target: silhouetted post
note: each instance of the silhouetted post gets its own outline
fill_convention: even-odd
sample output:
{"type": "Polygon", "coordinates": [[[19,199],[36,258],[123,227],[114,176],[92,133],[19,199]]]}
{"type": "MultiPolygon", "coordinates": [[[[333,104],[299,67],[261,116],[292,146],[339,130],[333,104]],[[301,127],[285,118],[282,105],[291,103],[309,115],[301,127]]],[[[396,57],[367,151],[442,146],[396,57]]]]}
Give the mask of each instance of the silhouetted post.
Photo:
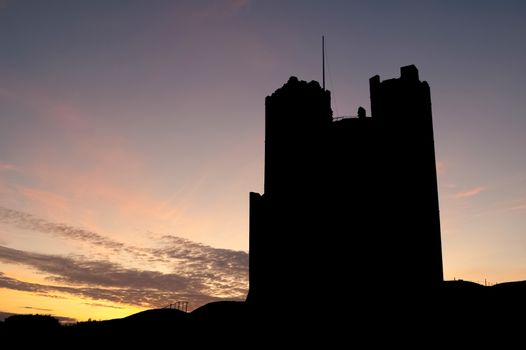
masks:
{"type": "Polygon", "coordinates": [[[322,85],[324,91],[325,89],[325,51],[324,36],[322,36],[322,85]]]}

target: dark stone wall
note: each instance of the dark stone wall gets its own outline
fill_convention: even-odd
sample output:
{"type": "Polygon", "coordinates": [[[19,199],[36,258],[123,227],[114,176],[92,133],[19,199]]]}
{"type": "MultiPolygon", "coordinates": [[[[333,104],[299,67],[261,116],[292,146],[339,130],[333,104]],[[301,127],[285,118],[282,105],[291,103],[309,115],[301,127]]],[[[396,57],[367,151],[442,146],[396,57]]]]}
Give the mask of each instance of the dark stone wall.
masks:
{"type": "Polygon", "coordinates": [[[372,116],[366,117],[362,109],[359,117],[333,121],[330,105],[330,92],[321,88],[317,82],[305,82],[293,77],[281,88],[266,98],[265,163],[265,194],[250,194],[250,289],[248,301],[260,305],[302,306],[316,299],[339,301],[345,300],[351,291],[341,286],[351,283],[354,295],[370,296],[404,289],[427,290],[439,286],[443,279],[438,201],[430,93],[428,84],[419,80],[416,66],[401,67],[401,78],[382,81],[377,75],[370,80],[372,116]]]}

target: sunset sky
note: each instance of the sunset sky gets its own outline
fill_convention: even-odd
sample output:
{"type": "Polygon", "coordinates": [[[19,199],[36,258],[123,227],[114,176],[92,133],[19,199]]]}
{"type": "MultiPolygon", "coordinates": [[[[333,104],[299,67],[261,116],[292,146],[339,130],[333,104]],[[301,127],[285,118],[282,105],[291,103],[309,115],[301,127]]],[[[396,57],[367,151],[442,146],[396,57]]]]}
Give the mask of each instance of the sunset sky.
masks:
{"type": "Polygon", "coordinates": [[[162,306],[180,300],[189,300],[191,309],[217,299],[243,300],[248,286],[248,193],[263,191],[264,99],[294,75],[304,80],[321,80],[321,34],[326,36],[327,64],[327,88],[331,91],[334,116],[355,114],[358,105],[370,110],[368,79],[378,73],[383,80],[399,76],[399,67],[414,63],[431,87],[439,184],[445,278],[497,282],[526,279],[526,31],[526,1],[415,1],[335,1],[231,0],[199,1],[155,0],[0,0],[0,316],[4,313],[42,313],[80,320],[122,317],[143,309],[162,306]]]}

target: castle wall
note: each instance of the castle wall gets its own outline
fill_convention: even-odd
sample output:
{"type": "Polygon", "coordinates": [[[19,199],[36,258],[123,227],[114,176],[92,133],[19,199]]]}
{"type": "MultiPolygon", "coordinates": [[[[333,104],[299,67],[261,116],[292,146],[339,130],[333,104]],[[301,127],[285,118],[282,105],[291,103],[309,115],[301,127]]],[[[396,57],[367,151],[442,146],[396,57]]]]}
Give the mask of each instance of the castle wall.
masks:
{"type": "Polygon", "coordinates": [[[370,79],[372,116],[333,121],[330,106],[330,92],[324,90],[315,82],[308,83],[292,78],[266,100],[265,163],[265,194],[250,194],[250,290],[248,300],[257,304],[277,303],[302,305],[313,298],[345,299],[350,292],[337,287],[340,281],[351,282],[366,294],[381,286],[421,288],[432,288],[442,281],[442,267],[439,212],[430,96],[428,83],[419,81],[416,66],[402,67],[401,78],[383,81],[377,76],[370,79]]]}

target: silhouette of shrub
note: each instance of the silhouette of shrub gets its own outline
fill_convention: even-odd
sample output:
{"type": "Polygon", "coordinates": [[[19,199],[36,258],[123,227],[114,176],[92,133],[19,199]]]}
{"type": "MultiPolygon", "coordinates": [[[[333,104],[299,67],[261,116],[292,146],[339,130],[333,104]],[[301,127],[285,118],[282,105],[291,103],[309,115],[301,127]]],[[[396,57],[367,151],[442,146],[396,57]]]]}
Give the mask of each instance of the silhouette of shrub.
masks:
{"type": "Polygon", "coordinates": [[[55,318],[49,315],[13,315],[5,319],[4,323],[4,327],[9,331],[18,332],[25,332],[29,331],[34,333],[38,333],[54,331],[60,329],[60,325],[59,321],[55,318]]]}

